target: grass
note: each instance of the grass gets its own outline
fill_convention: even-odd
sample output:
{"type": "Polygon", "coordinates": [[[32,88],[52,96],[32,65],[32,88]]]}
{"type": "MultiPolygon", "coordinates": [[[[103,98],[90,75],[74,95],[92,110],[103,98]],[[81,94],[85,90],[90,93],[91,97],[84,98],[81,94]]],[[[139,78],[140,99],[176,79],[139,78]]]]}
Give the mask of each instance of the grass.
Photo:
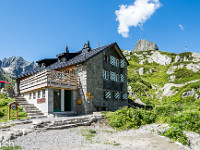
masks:
{"type": "MultiPolygon", "coordinates": [[[[0,122],[7,122],[8,120],[8,105],[9,103],[14,101],[14,99],[9,99],[5,94],[1,94],[0,97],[0,122]]],[[[26,113],[23,111],[22,107],[18,107],[18,118],[19,120],[23,119],[27,119],[28,118],[26,113]]],[[[11,120],[12,120],[16,119],[15,114],[16,110],[11,110],[11,120]]]]}
{"type": "Polygon", "coordinates": [[[92,138],[95,137],[96,133],[96,131],[92,129],[87,130],[89,129],[87,129],[83,129],[85,130],[81,130],[81,135],[84,136],[85,136],[86,140],[91,141],[92,141],[92,138]]]}
{"type": "Polygon", "coordinates": [[[15,146],[13,147],[1,147],[1,150],[19,150],[23,148],[19,146],[15,146]]]}

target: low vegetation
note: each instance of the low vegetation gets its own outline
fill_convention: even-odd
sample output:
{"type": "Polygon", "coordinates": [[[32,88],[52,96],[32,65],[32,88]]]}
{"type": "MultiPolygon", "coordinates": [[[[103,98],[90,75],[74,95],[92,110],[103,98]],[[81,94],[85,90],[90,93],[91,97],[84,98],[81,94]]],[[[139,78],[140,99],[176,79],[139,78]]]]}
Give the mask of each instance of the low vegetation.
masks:
{"type": "MultiPolygon", "coordinates": [[[[6,94],[0,94],[0,122],[4,122],[8,121],[8,104],[14,101],[14,99],[12,99],[8,98],[6,94]]],[[[20,106],[18,109],[18,119],[27,119],[27,115],[20,106]]],[[[11,120],[12,120],[16,119],[15,114],[15,110],[11,110],[11,120]]]]}
{"type": "MultiPolygon", "coordinates": [[[[142,125],[155,123],[164,124],[169,124],[170,128],[163,133],[159,133],[162,135],[168,137],[174,141],[177,141],[185,145],[190,145],[190,143],[184,132],[185,131],[191,131],[195,132],[199,134],[200,132],[200,99],[196,99],[195,95],[183,97],[183,93],[192,90],[196,92],[196,94],[200,95],[200,81],[190,83],[181,87],[172,86],[170,89],[176,92],[173,96],[167,97],[162,97],[162,101],[157,95],[160,93],[159,88],[163,87],[166,83],[173,82],[169,80],[169,76],[174,75],[176,76],[174,83],[179,84],[185,83],[190,81],[200,79],[200,73],[189,70],[185,67],[181,69],[177,69],[172,75],[165,74],[171,65],[180,64],[181,62],[174,63],[177,54],[161,52],[161,54],[164,54],[172,58],[172,63],[165,66],[154,63],[149,63],[145,60],[146,56],[143,56],[144,60],[144,64],[139,64],[140,60],[137,56],[142,55],[148,54],[151,52],[136,52],[136,56],[135,57],[132,53],[130,61],[129,59],[128,75],[129,87],[130,85],[137,98],[140,98],[142,102],[146,103],[146,107],[140,108],[128,108],[126,107],[116,111],[117,112],[108,112],[104,115],[107,118],[109,125],[116,129],[123,130],[139,128],[142,125]],[[140,67],[144,68],[144,74],[139,76],[138,70],[140,67]],[[153,71],[148,72],[150,68],[153,71]],[[151,88],[154,86],[156,88],[151,88]]],[[[179,54],[181,59],[185,58],[189,61],[183,63],[187,64],[192,62],[191,52],[179,54]]],[[[130,97],[128,98],[134,100],[134,99],[130,97]]]]}

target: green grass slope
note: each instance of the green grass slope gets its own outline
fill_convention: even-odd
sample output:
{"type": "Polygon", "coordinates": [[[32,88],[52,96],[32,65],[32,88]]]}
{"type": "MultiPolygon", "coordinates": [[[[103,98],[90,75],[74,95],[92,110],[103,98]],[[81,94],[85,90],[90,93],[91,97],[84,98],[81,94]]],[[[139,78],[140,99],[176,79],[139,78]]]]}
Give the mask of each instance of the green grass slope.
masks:
{"type": "Polygon", "coordinates": [[[133,91],[137,96],[142,101],[148,105],[152,106],[152,109],[142,108],[135,109],[126,107],[119,110],[115,112],[107,112],[105,115],[108,120],[109,124],[113,127],[119,129],[127,129],[138,128],[142,125],[154,123],[168,123],[171,128],[161,135],[166,136],[172,139],[180,142],[185,145],[189,145],[190,144],[188,139],[183,131],[192,131],[200,134],[200,99],[196,99],[195,95],[182,98],[183,93],[188,91],[193,90],[200,95],[200,81],[195,82],[186,84],[181,87],[174,87],[170,88],[174,91],[174,96],[162,97],[162,100],[157,97],[160,88],[164,86],[167,83],[172,83],[181,84],[185,83],[189,81],[196,80],[200,79],[200,73],[189,70],[185,67],[176,69],[174,73],[170,75],[166,73],[169,67],[183,63],[187,64],[192,63],[198,63],[193,61],[190,52],[179,54],[170,53],[164,52],[159,52],[163,55],[166,55],[172,59],[171,63],[167,65],[160,65],[154,62],[149,64],[147,60],[148,56],[146,55],[151,55],[150,52],[134,52],[130,57],[128,69],[128,78],[129,86],[131,86],[133,91]],[[181,61],[175,63],[175,59],[178,54],[182,60],[187,59],[187,62],[181,61]],[[138,70],[140,67],[144,68],[144,74],[139,76],[138,70]],[[139,65],[140,60],[141,61],[138,55],[143,55],[144,63],[139,65]],[[176,79],[172,81],[168,78],[172,75],[176,75],[176,79]],[[148,69],[152,69],[152,72],[147,74],[145,72],[150,70],[148,69]],[[154,95],[153,97],[149,97],[148,94],[154,95]],[[153,90],[152,86],[156,87],[153,90]],[[136,53],[136,55],[133,54],[136,53]]]}

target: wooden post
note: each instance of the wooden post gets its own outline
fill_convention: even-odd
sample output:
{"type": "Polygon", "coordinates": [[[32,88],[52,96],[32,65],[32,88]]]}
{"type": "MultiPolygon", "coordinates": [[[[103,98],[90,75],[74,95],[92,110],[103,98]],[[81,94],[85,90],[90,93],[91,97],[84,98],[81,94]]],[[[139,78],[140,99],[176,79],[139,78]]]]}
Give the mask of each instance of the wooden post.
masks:
{"type": "Polygon", "coordinates": [[[18,119],[18,104],[16,104],[16,119],[18,119]]]}
{"type": "Polygon", "coordinates": [[[10,120],[10,104],[8,107],[8,120],[10,120]]]}

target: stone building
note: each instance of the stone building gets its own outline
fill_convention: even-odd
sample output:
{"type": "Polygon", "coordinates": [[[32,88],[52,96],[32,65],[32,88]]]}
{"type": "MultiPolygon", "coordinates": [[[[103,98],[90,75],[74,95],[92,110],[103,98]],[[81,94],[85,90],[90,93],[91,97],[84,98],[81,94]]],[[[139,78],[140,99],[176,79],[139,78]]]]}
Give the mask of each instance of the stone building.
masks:
{"type": "Polygon", "coordinates": [[[92,50],[88,41],[81,50],[71,54],[66,46],[66,53],[58,54],[56,59],[44,59],[37,61],[38,65],[37,69],[20,75],[16,79],[16,86],[18,97],[19,102],[21,97],[27,104],[31,104],[47,117],[50,114],[80,114],[91,113],[95,111],[114,111],[121,107],[128,105],[127,80],[127,67],[128,63],[117,43],[114,43],[93,49],[92,50]]]}

